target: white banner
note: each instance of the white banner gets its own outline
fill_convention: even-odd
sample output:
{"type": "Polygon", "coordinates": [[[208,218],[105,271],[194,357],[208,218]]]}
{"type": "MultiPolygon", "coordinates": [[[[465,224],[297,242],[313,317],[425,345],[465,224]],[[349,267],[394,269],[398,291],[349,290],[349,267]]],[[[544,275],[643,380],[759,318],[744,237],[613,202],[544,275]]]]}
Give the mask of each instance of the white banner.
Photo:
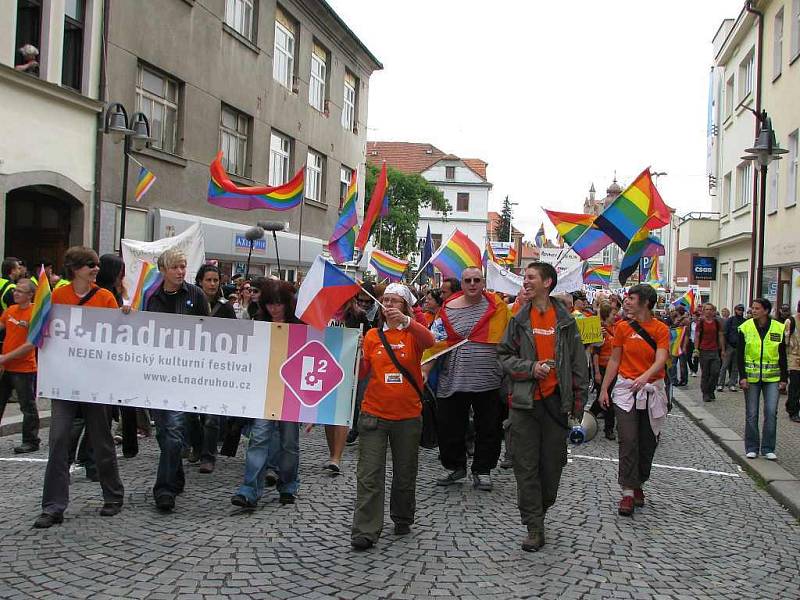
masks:
{"type": "Polygon", "coordinates": [[[306,326],[133,311],[127,315],[118,310],[55,305],[52,310],[48,333],[43,348],[39,351],[38,396],[65,400],[311,423],[349,425],[352,417],[356,359],[359,330],[331,327],[321,332],[306,326]]]}
{"type": "Polygon", "coordinates": [[[486,288],[494,291],[511,295],[517,295],[523,284],[523,277],[515,274],[492,261],[487,261],[487,268],[486,288]]]}
{"type": "Polygon", "coordinates": [[[143,261],[156,264],[157,259],[165,250],[174,248],[182,250],[187,258],[187,271],[186,280],[193,284],[195,276],[205,259],[204,239],[201,224],[196,222],[183,232],[175,236],[164,238],[150,242],[122,239],[122,257],[125,264],[125,273],[124,285],[130,295],[134,292],[143,261]]]}
{"type": "Polygon", "coordinates": [[[558,273],[558,279],[556,287],[552,290],[551,294],[568,293],[583,289],[583,263],[581,262],[573,266],[572,269],[564,273],[558,273]]]}
{"type": "Polygon", "coordinates": [[[564,248],[540,248],[540,261],[554,265],[558,264],[555,269],[560,277],[562,273],[572,270],[575,265],[583,263],[582,259],[570,249],[564,248]]]}

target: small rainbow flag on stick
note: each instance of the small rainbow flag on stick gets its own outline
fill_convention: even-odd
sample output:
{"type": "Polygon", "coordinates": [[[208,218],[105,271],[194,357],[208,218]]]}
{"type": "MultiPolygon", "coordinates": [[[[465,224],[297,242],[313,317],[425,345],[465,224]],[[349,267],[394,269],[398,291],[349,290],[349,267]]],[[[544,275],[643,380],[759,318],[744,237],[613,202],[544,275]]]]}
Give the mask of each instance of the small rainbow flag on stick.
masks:
{"type": "Polygon", "coordinates": [[[408,266],[408,261],[404,261],[377,249],[373,249],[370,260],[370,264],[377,272],[380,279],[388,279],[393,282],[400,281],[408,266]]]}
{"type": "Polygon", "coordinates": [[[295,176],[288,182],[282,185],[273,187],[267,186],[248,187],[235,185],[229,178],[221,163],[222,152],[219,152],[210,166],[210,178],[208,190],[208,202],[218,206],[238,210],[268,209],[278,211],[288,210],[299,205],[304,197],[304,187],[305,167],[301,168],[295,176]]]}
{"type": "Polygon", "coordinates": [[[430,262],[439,269],[445,278],[454,277],[460,279],[462,271],[468,267],[480,267],[482,263],[481,251],[477,245],[464,233],[456,229],[446,243],[442,244],[433,256],[430,262]]]}
{"type": "Polygon", "coordinates": [[[150,171],[141,165],[135,189],[135,201],[139,202],[142,198],[149,190],[156,180],[156,176],[150,171]]]}
{"type": "Polygon", "coordinates": [[[148,298],[155,292],[163,277],[154,264],[141,260],[142,264],[136,286],[131,303],[131,307],[136,310],[144,310],[148,298]]]}
{"type": "Polygon", "coordinates": [[[591,267],[587,267],[584,272],[583,278],[584,284],[601,285],[599,286],[609,287],[611,282],[612,269],[612,265],[607,264],[591,267]]]}
{"type": "Polygon", "coordinates": [[[353,170],[350,182],[338,221],[328,243],[329,252],[336,262],[340,264],[353,260],[355,245],[356,233],[358,229],[358,221],[356,209],[357,197],[357,172],[353,170]]]}
{"type": "Polygon", "coordinates": [[[676,357],[683,354],[683,343],[686,327],[679,327],[669,329],[670,339],[670,356],[676,357]]]}
{"type": "Polygon", "coordinates": [[[43,343],[51,308],[51,291],[48,277],[42,264],[37,281],[38,283],[33,303],[33,308],[30,320],[27,341],[35,345],[36,347],[41,348],[43,343]]]}
{"type": "Polygon", "coordinates": [[[677,306],[682,305],[688,310],[690,314],[694,314],[696,302],[696,297],[694,289],[689,289],[685,294],[673,302],[673,306],[677,306]]]}

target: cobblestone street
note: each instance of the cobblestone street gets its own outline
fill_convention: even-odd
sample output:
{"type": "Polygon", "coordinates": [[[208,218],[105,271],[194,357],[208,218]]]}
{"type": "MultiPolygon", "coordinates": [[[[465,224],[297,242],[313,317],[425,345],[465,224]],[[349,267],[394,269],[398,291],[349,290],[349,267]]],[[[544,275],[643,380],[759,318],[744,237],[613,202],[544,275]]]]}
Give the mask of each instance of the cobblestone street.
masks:
{"type": "Polygon", "coordinates": [[[546,547],[536,554],[523,553],[519,547],[524,532],[519,523],[512,471],[496,471],[494,492],[479,492],[466,485],[442,490],[432,484],[441,471],[434,451],[422,451],[416,523],[408,537],[393,536],[389,519],[376,549],[356,554],[349,547],[349,529],[354,499],[356,446],[347,449],[343,476],[331,479],[319,470],[327,454],[320,427],[301,439],[301,491],[296,506],[280,506],[274,491],[253,514],[240,512],[228,503],[242,475],[241,457],[220,459],[216,473],[201,476],[194,465],[187,465],[187,485],[174,514],[158,514],[150,498],[158,446],[147,439],[138,458],[119,460],[128,498],[122,514],[108,519],[96,515],[101,503],[99,485],[86,481],[81,470],[74,472],[71,503],[64,524],[41,532],[30,527],[38,513],[46,449],[16,461],[11,451],[17,436],[0,438],[2,524],[0,528],[0,598],[62,598],[407,598],[431,596],[521,598],[795,598],[799,585],[800,534],[796,521],[734,464],[698,427],[676,409],[667,424],[647,493],[647,506],[632,518],[617,517],[616,445],[601,438],[572,451],[555,508],[548,514],[546,547]]]}

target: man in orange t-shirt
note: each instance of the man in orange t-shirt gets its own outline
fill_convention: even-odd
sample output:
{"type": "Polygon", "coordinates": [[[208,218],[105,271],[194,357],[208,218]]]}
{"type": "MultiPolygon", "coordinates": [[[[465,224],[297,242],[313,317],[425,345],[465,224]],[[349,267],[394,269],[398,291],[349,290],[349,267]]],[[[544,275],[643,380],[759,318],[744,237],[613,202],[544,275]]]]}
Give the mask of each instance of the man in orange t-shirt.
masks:
{"type": "Polygon", "coordinates": [[[34,346],[27,341],[29,324],[33,308],[32,301],[36,289],[30,279],[20,279],[12,291],[15,303],[7,308],[0,318],[0,330],[5,331],[5,335],[0,356],[0,420],[12,391],[16,391],[20,409],[23,415],[22,434],[22,444],[14,448],[14,452],[18,454],[33,452],[39,450],[39,417],[35,397],[37,364],[34,346]]]}

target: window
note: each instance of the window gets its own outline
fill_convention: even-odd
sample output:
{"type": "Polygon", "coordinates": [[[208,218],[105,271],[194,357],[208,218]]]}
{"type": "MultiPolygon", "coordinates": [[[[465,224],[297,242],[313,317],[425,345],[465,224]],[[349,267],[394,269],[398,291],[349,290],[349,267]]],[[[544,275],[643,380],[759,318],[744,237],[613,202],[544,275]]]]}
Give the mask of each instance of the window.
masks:
{"type": "Polygon", "coordinates": [[[800,0],[793,0],[792,7],[791,36],[790,61],[794,60],[800,53],[800,0]]]}
{"type": "Polygon", "coordinates": [[[769,178],[766,202],[766,206],[765,207],[768,214],[772,214],[776,212],[778,207],[778,187],[779,181],[780,161],[774,161],[770,166],[768,173],[768,178],[769,178]]]}
{"type": "Polygon", "coordinates": [[[788,152],[787,195],[785,201],[785,207],[795,206],[797,202],[798,166],[798,153],[799,149],[798,145],[799,131],[797,129],[788,136],[788,152]]]}
{"type": "Polygon", "coordinates": [[[222,164],[228,173],[243,176],[247,176],[247,153],[249,130],[249,117],[233,108],[223,105],[221,109],[220,128],[220,148],[223,153],[222,164]]]}
{"type": "Polygon", "coordinates": [[[461,212],[465,212],[469,211],[469,193],[463,192],[457,192],[457,211],[461,212]]]}
{"type": "Polygon", "coordinates": [[[247,39],[252,41],[254,37],[254,31],[253,27],[254,19],[254,0],[225,0],[225,24],[247,39]]]}
{"type": "Polygon", "coordinates": [[[294,26],[292,22],[279,7],[276,12],[275,35],[273,62],[273,78],[288,89],[293,90],[294,64],[295,40],[294,26]]]}
{"type": "Polygon", "coordinates": [[[291,139],[274,131],[271,133],[270,148],[269,186],[275,186],[280,185],[288,181],[289,177],[290,159],[291,139]]]}
{"type": "MultiPolygon", "coordinates": [[[[40,50],[42,11],[41,0],[17,0],[17,7],[16,34],[16,40],[14,48],[15,52],[15,66],[21,65],[25,62],[22,56],[19,52],[19,48],[25,45],[31,45],[40,50]]],[[[24,71],[32,75],[38,75],[38,68],[31,68],[24,71]]],[[[36,59],[39,63],[41,58],[37,56],[36,59]]]]}
{"type": "Polygon", "coordinates": [[[753,166],[752,161],[746,161],[738,166],[736,170],[737,177],[736,184],[736,201],[734,209],[738,209],[750,204],[752,197],[753,175],[753,166]]]}
{"type": "Polygon", "coordinates": [[[723,177],[723,185],[720,215],[723,217],[729,215],[731,204],[732,173],[730,172],[723,177]]]}
{"type": "Polygon", "coordinates": [[[773,28],[773,80],[777,78],[782,72],[783,35],[784,17],[783,6],[774,17],[773,28]]]}
{"type": "Polygon", "coordinates": [[[733,112],[734,100],[734,75],[731,75],[727,80],[725,86],[725,117],[728,117],[733,112]]]}
{"type": "Polygon", "coordinates": [[[340,200],[339,209],[341,210],[342,207],[346,198],[353,172],[353,170],[343,165],[340,168],[340,200]]]}
{"type": "Polygon", "coordinates": [[[177,153],[178,103],[179,83],[175,80],[140,64],[138,69],[137,88],[137,110],[143,112],[149,121],[152,141],[150,146],[173,154],[177,153]]]}
{"type": "Polygon", "coordinates": [[[323,170],[325,157],[319,153],[309,150],[307,157],[305,191],[305,198],[311,200],[319,202],[324,202],[323,170]]]}
{"type": "Polygon", "coordinates": [[[438,234],[432,234],[431,237],[433,245],[434,250],[438,249],[441,245],[443,240],[442,239],[442,234],[436,233],[438,234]]]}
{"type": "Polygon", "coordinates": [[[734,284],[733,299],[737,305],[740,303],[746,305],[748,304],[748,272],[735,272],[734,284]]]}
{"type": "Polygon", "coordinates": [[[753,91],[754,75],[754,49],[751,49],[743,61],[739,64],[739,102],[745,99],[753,91]]]}
{"type": "Polygon", "coordinates": [[[454,180],[455,178],[455,166],[446,166],[445,169],[445,176],[446,180],[454,180]]]}
{"type": "Polygon", "coordinates": [[[85,15],[85,9],[84,0],[66,0],[65,7],[64,33],[62,55],[62,85],[78,90],[81,90],[82,61],[83,53],[83,34],[85,15]]]}
{"type": "Polygon", "coordinates": [[[325,112],[326,90],[327,60],[328,55],[327,51],[314,41],[311,57],[311,67],[309,85],[309,104],[321,112],[325,112]]]}
{"type": "Polygon", "coordinates": [[[342,118],[341,122],[344,129],[356,132],[356,111],[357,89],[357,78],[349,70],[345,70],[345,74],[342,113],[342,118]]]}

